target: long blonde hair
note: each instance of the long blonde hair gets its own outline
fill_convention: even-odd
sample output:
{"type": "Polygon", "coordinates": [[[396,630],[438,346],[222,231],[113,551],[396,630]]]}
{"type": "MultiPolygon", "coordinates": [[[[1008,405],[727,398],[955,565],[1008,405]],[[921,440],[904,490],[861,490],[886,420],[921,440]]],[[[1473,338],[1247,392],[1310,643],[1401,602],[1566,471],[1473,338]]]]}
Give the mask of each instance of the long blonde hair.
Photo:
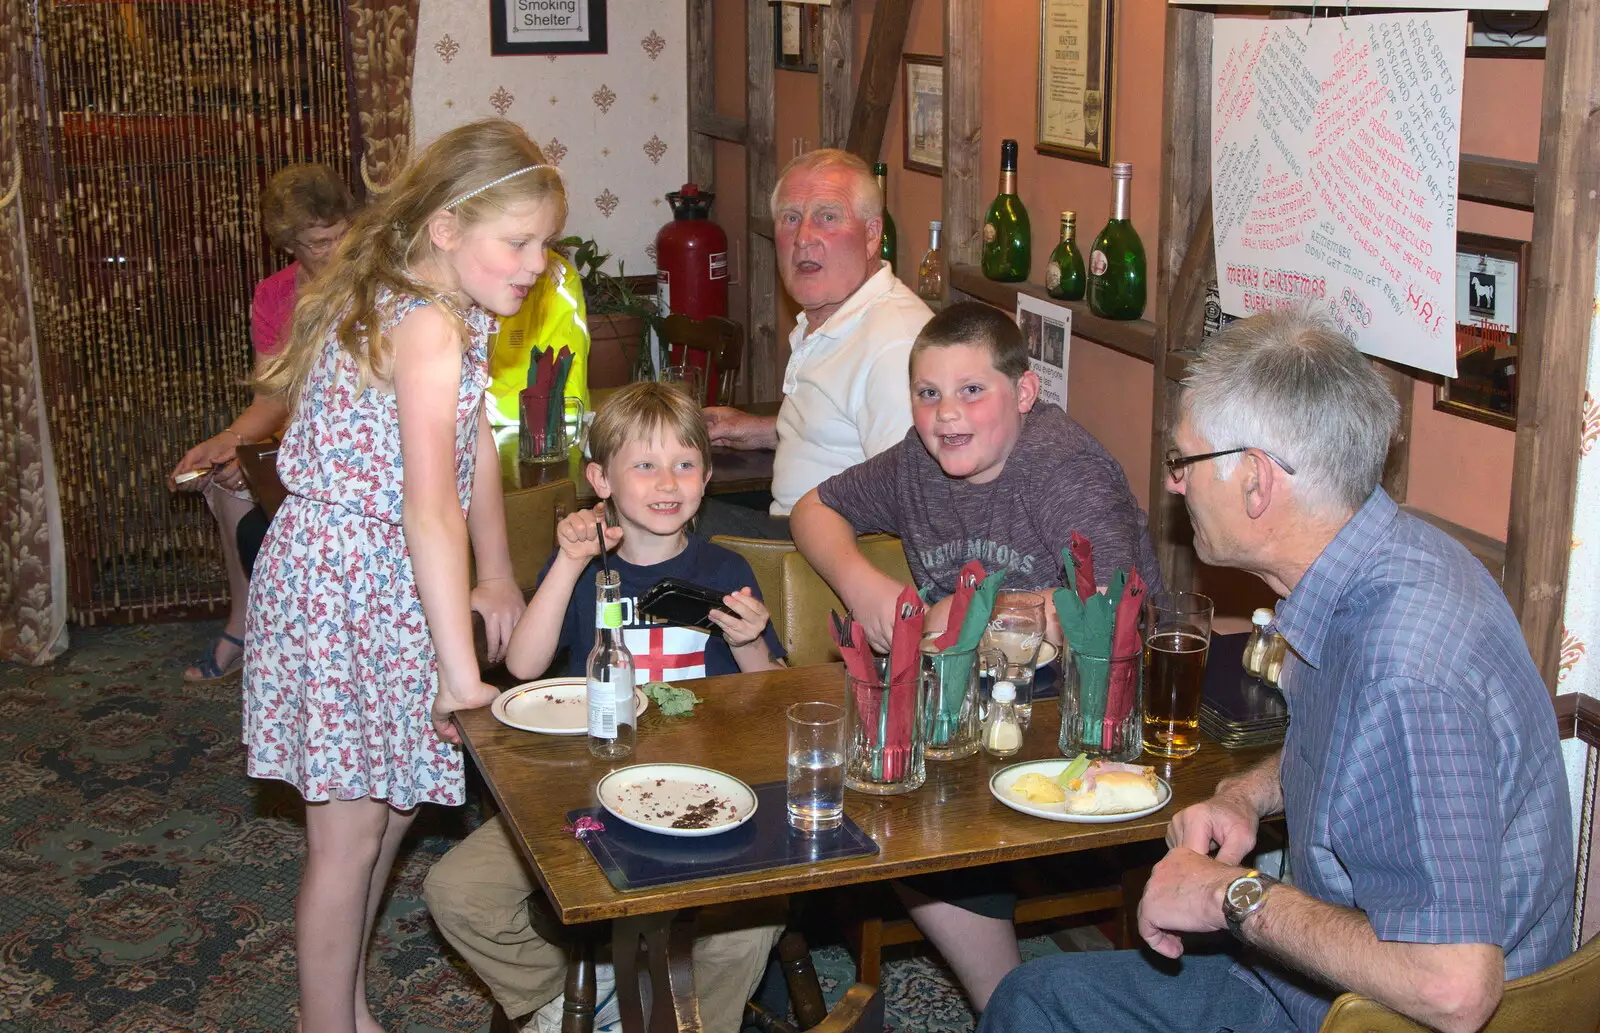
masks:
{"type": "Polygon", "coordinates": [[[467,337],[460,312],[431,284],[420,280],[411,272],[439,253],[430,236],[429,221],[448,205],[463,231],[522,204],[556,204],[558,229],[567,212],[564,189],[556,169],[547,165],[541,150],[517,124],[503,119],[488,119],[459,126],[440,136],[359,214],[323,274],[304,290],[295,307],[289,340],[262,370],[252,385],[261,393],[283,395],[292,410],[330,332],[336,331],[340,345],[357,363],[363,385],[389,376],[390,347],[381,331],[383,318],[376,303],[379,288],[428,300],[450,315],[462,340],[467,337]]]}

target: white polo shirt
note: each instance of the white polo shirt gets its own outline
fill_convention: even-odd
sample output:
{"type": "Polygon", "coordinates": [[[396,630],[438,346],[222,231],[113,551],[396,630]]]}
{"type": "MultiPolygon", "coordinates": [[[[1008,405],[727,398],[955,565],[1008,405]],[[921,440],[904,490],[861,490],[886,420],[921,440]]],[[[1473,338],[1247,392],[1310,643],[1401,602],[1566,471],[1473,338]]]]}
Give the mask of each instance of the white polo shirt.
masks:
{"type": "Polygon", "coordinates": [[[911,347],[922,327],[932,318],[932,310],[884,265],[817,329],[809,331],[803,311],[790,337],[791,352],[783,383],[784,399],[777,418],[777,443],[772,484],[771,515],[786,516],[801,497],[829,477],[862,462],[901,441],[911,425],[908,364],[911,347]]]}

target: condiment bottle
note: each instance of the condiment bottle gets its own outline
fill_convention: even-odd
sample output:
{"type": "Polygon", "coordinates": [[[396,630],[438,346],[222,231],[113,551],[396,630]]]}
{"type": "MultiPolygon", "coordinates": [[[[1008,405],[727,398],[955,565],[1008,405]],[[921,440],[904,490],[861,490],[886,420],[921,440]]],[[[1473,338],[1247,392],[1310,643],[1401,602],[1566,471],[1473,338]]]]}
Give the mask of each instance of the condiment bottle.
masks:
{"type": "Polygon", "coordinates": [[[1274,688],[1280,688],[1280,680],[1287,653],[1287,641],[1280,635],[1275,634],[1271,636],[1264,654],[1260,677],[1263,682],[1274,688]]]}
{"type": "Polygon", "coordinates": [[[1015,707],[1016,689],[1012,681],[1000,680],[994,686],[983,728],[982,745],[985,751],[994,756],[1001,757],[1012,756],[1020,751],[1023,737],[1021,723],[1015,707]]]}
{"type": "Polygon", "coordinates": [[[1243,666],[1246,672],[1253,677],[1262,678],[1273,636],[1266,630],[1274,618],[1274,611],[1268,608],[1257,608],[1252,615],[1252,631],[1243,652],[1243,666]]]}

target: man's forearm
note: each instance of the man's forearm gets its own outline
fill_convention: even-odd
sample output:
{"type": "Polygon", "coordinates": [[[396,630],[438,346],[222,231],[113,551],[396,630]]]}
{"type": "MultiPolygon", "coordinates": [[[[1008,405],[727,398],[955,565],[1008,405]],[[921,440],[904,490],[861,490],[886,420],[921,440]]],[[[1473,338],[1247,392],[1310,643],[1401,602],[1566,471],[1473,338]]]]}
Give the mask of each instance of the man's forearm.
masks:
{"type": "Polygon", "coordinates": [[[1284,964],[1338,991],[1353,991],[1369,997],[1402,1014],[1447,1033],[1465,1033],[1481,1028],[1498,1003],[1505,970],[1498,946],[1487,944],[1434,944],[1379,940],[1365,913],[1318,900],[1287,885],[1273,886],[1262,909],[1243,922],[1242,939],[1284,964]]]}
{"type": "Polygon", "coordinates": [[[1263,817],[1281,812],[1283,808],[1280,769],[1282,754],[1281,749],[1240,775],[1222,780],[1214,791],[1214,796],[1237,796],[1249,801],[1257,814],[1263,817]]]}
{"type": "Polygon", "coordinates": [[[775,449],[778,443],[777,426],[777,416],[750,416],[753,421],[748,448],[775,449]]]}

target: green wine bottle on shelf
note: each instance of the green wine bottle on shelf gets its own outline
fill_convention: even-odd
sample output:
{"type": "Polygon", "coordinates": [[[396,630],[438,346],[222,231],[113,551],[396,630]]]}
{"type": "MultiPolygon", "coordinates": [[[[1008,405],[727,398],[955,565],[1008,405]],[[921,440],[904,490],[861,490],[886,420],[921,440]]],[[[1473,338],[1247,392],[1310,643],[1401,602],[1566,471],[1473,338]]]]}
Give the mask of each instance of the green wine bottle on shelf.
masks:
{"type": "Polygon", "coordinates": [[[1017,192],[1017,165],[1018,145],[1015,139],[1002,140],[1000,185],[999,193],[989,208],[983,226],[982,271],[987,279],[1003,282],[1019,282],[1027,279],[1031,266],[1031,233],[1028,214],[1017,192]]]}
{"type": "Polygon", "coordinates": [[[880,244],[880,257],[890,263],[891,271],[897,273],[897,231],[893,218],[889,211],[886,181],[888,168],[886,163],[879,162],[872,166],[883,201],[883,211],[882,215],[883,225],[880,244]]]}
{"type": "Polygon", "coordinates": [[[1046,268],[1046,292],[1053,298],[1068,300],[1083,300],[1086,289],[1086,274],[1083,258],[1075,243],[1075,211],[1068,210],[1061,213],[1060,241],[1050,256],[1046,268]]]}
{"type": "Polygon", "coordinates": [[[1109,319],[1130,320],[1141,318],[1146,300],[1146,261],[1142,243],[1130,220],[1130,188],[1132,168],[1130,163],[1120,162],[1111,166],[1115,190],[1114,207],[1111,219],[1095,240],[1089,264],[1088,299],[1091,311],[1096,315],[1109,319]]]}

